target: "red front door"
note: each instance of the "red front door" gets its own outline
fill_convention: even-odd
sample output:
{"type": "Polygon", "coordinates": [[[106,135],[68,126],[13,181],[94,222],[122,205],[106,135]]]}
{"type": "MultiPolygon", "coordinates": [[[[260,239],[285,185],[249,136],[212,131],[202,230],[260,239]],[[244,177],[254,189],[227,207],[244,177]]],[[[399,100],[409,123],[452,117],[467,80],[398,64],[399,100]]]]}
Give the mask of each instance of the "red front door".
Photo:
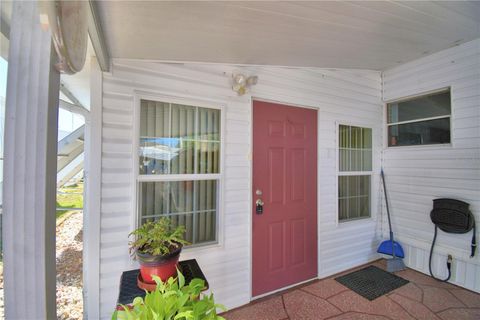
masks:
{"type": "Polygon", "coordinates": [[[253,275],[252,296],[261,295],[317,276],[317,112],[310,109],[286,106],[281,104],[253,101],[253,183],[252,187],[253,211],[253,275]],[[263,203],[263,212],[257,212],[256,202],[260,199],[263,203]]]}

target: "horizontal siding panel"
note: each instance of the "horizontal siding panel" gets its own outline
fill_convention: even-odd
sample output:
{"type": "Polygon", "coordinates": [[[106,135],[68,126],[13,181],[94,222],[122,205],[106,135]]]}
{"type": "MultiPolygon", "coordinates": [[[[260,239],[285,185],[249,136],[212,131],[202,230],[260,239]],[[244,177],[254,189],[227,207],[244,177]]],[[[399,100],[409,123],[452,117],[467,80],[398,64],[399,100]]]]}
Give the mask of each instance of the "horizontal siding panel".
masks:
{"type": "Polygon", "coordinates": [[[133,228],[135,201],[132,184],[134,175],[133,162],[136,152],[133,147],[135,137],[133,126],[134,95],[136,91],[211,102],[222,107],[225,120],[223,152],[224,156],[222,220],[223,236],[219,244],[208,248],[187,249],[182,252],[182,259],[196,258],[207,276],[217,301],[231,307],[237,307],[248,302],[250,298],[250,266],[251,182],[251,96],[260,99],[278,101],[282,103],[319,108],[319,152],[321,161],[318,169],[320,176],[319,221],[326,238],[324,243],[320,240],[319,266],[321,273],[330,272],[336,264],[345,269],[377,257],[373,243],[377,224],[373,221],[363,225],[355,237],[355,223],[346,228],[336,224],[336,134],[337,122],[355,122],[374,128],[375,168],[379,168],[383,112],[381,100],[381,78],[378,72],[354,70],[295,69],[273,67],[255,68],[221,65],[184,64],[180,65],[114,59],[112,74],[104,74],[103,91],[102,167],[101,248],[100,304],[102,316],[107,317],[113,308],[117,292],[119,274],[126,268],[133,268],[128,253],[128,232],[133,228]],[[259,82],[252,90],[252,94],[239,97],[230,89],[231,73],[240,69],[246,73],[259,75],[259,82]],[[351,252],[349,241],[354,241],[358,247],[359,252],[351,252]],[[336,249],[344,251],[343,261],[339,262],[336,249]],[[345,236],[346,241],[332,241],[345,236]]]}
{"type": "MultiPolygon", "coordinates": [[[[406,159],[402,160],[398,160],[393,159],[384,161],[385,167],[410,168],[427,168],[450,169],[452,166],[452,160],[438,159],[433,160],[416,159],[408,160],[406,159]]],[[[457,168],[466,169],[477,169],[479,163],[478,159],[457,159],[455,162],[457,168]]]]}
{"type": "MultiPolygon", "coordinates": [[[[418,94],[425,90],[432,90],[447,86],[451,88],[452,102],[452,145],[445,147],[430,146],[410,148],[387,148],[384,152],[384,161],[395,230],[406,251],[406,262],[409,267],[428,274],[429,249],[433,236],[434,226],[429,217],[433,199],[443,197],[454,198],[468,202],[476,220],[480,221],[480,78],[480,40],[475,40],[387,71],[383,73],[384,87],[384,100],[398,99],[404,96],[418,94]]],[[[441,277],[446,271],[445,265],[446,255],[450,252],[454,257],[454,267],[451,282],[475,291],[479,292],[478,280],[479,258],[469,259],[471,234],[456,235],[439,232],[434,258],[434,272],[441,277]]],[[[384,218],[383,230],[389,229],[384,218]]]]}
{"type": "Polygon", "coordinates": [[[108,126],[119,125],[127,125],[131,127],[133,124],[133,118],[131,113],[129,112],[124,113],[116,112],[113,109],[112,112],[103,112],[103,116],[102,120],[104,124],[104,125],[108,126]]]}
{"type": "MultiPolygon", "coordinates": [[[[345,84],[346,82],[338,81],[334,78],[319,82],[312,81],[303,77],[297,76],[282,75],[277,73],[271,74],[263,73],[262,78],[261,85],[273,89],[281,87],[288,87],[293,90],[307,94],[316,95],[329,100],[334,99],[338,103],[346,104],[357,103],[360,105],[367,105],[374,104],[381,98],[379,94],[378,88],[359,88],[358,86],[345,84]],[[338,92],[349,92],[349,96],[339,96],[338,92]],[[292,83],[292,80],[300,79],[302,79],[292,83]]],[[[323,78],[329,78],[329,76],[323,75],[323,78]]]]}
{"type": "Polygon", "coordinates": [[[445,159],[474,159],[478,160],[480,155],[480,148],[474,148],[476,147],[462,149],[460,148],[455,148],[455,152],[452,152],[454,147],[450,146],[441,146],[437,148],[422,148],[420,147],[415,149],[409,148],[397,148],[397,150],[392,150],[393,152],[385,152],[384,160],[405,160],[428,159],[432,160],[445,159]]]}
{"type": "MultiPolygon", "coordinates": [[[[427,82],[429,85],[428,81],[433,82],[446,78],[471,76],[475,74],[473,68],[475,67],[479,56],[478,53],[470,52],[469,54],[463,57],[449,59],[443,63],[441,68],[437,65],[433,65],[428,68],[425,66],[416,70],[417,71],[407,76],[399,77],[391,77],[385,78],[384,84],[388,86],[391,80],[395,82],[395,87],[407,87],[412,85],[412,82],[427,82]]],[[[384,73],[388,75],[388,71],[384,73]]]]}
{"type": "MultiPolygon", "coordinates": [[[[478,199],[478,190],[460,189],[453,189],[447,185],[443,186],[421,186],[417,185],[389,183],[389,192],[394,193],[398,193],[418,195],[429,196],[436,198],[449,197],[460,197],[465,200],[471,200],[478,199]]],[[[404,200],[408,202],[407,198],[404,200]]]]}
{"type": "Polygon", "coordinates": [[[472,81],[476,81],[476,75],[474,71],[471,71],[466,74],[459,73],[457,77],[459,79],[454,79],[453,82],[448,80],[448,74],[443,78],[437,79],[433,79],[431,82],[419,84],[420,81],[414,81],[414,79],[411,79],[412,85],[401,87],[396,86],[392,88],[392,86],[386,87],[384,85],[384,97],[385,101],[389,101],[394,100],[401,99],[409,96],[421,94],[428,91],[441,89],[448,87],[456,88],[458,83],[459,88],[463,85],[471,85],[472,81]]]}
{"type": "MultiPolygon", "coordinates": [[[[400,176],[423,177],[434,177],[447,179],[451,179],[476,180],[480,179],[480,172],[469,169],[459,168],[435,169],[417,168],[391,167],[385,167],[385,171],[386,175],[393,176],[400,176]]],[[[453,157],[451,161],[455,160],[453,157]]]]}
{"type": "Polygon", "coordinates": [[[229,190],[225,191],[224,196],[226,202],[244,201],[250,194],[250,190],[245,189],[245,190],[240,192],[236,190],[229,190]]]}
{"type": "Polygon", "coordinates": [[[346,257],[338,257],[327,263],[321,268],[320,278],[325,278],[344,271],[370,262],[379,259],[380,257],[376,252],[376,247],[371,247],[364,251],[357,252],[346,257]]]}
{"type": "Polygon", "coordinates": [[[477,50],[479,46],[479,40],[474,40],[452,48],[445,50],[436,53],[399,66],[397,66],[384,72],[384,75],[388,75],[389,79],[394,80],[403,77],[413,77],[422,72],[422,68],[433,68],[443,67],[449,63],[453,59],[457,57],[468,56],[477,50]]]}

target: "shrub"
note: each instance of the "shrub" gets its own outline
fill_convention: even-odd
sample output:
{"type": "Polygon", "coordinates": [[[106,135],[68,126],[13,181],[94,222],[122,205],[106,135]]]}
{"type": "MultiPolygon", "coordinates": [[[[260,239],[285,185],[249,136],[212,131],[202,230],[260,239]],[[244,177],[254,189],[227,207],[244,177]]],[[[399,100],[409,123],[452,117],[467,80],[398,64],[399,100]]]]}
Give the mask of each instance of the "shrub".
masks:
{"type": "Polygon", "coordinates": [[[145,298],[138,297],[134,299],[131,307],[121,305],[124,310],[117,310],[112,316],[112,320],[213,320],[223,320],[225,319],[217,314],[217,309],[225,310],[224,306],[215,303],[213,294],[207,295],[201,295],[201,291],[204,289],[205,285],[204,281],[200,279],[194,279],[187,285],[185,285],[185,278],[178,270],[178,279],[170,278],[164,283],[159,277],[153,276],[157,285],[155,291],[147,292],[145,298]]]}

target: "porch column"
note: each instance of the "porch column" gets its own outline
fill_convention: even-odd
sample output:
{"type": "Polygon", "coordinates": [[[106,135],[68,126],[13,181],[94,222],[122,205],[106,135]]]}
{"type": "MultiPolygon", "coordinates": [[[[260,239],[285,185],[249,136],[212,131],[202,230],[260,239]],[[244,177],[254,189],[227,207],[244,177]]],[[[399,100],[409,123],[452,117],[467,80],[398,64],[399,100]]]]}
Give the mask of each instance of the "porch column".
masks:
{"type": "Polygon", "coordinates": [[[54,52],[51,42],[51,34],[40,27],[37,1],[14,1],[11,23],[6,108],[5,135],[5,147],[3,199],[3,234],[4,256],[5,313],[6,319],[56,319],[55,289],[56,285],[55,242],[56,178],[59,82],[60,76],[53,66],[54,52]]]}

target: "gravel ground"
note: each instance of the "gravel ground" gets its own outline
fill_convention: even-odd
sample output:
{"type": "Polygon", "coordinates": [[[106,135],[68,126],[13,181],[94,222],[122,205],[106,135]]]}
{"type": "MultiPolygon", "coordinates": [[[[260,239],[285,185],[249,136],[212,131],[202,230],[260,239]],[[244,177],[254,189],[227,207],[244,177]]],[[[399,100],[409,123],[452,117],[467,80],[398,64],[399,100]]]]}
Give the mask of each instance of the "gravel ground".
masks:
{"type": "MultiPolygon", "coordinates": [[[[82,277],[82,260],[83,238],[83,213],[79,212],[73,214],[56,228],[56,236],[57,284],[57,319],[83,319],[83,303],[82,288],[83,284],[82,277]]],[[[0,262],[0,319],[4,318],[3,301],[3,263],[0,262]]]]}
{"type": "Polygon", "coordinates": [[[56,232],[56,244],[57,276],[57,319],[83,319],[83,304],[82,289],[83,285],[82,276],[82,261],[83,239],[83,212],[79,212],[73,214],[57,227],[56,232]]]}
{"type": "Polygon", "coordinates": [[[4,319],[4,303],[3,280],[3,261],[1,261],[0,264],[0,319],[4,319]]]}

